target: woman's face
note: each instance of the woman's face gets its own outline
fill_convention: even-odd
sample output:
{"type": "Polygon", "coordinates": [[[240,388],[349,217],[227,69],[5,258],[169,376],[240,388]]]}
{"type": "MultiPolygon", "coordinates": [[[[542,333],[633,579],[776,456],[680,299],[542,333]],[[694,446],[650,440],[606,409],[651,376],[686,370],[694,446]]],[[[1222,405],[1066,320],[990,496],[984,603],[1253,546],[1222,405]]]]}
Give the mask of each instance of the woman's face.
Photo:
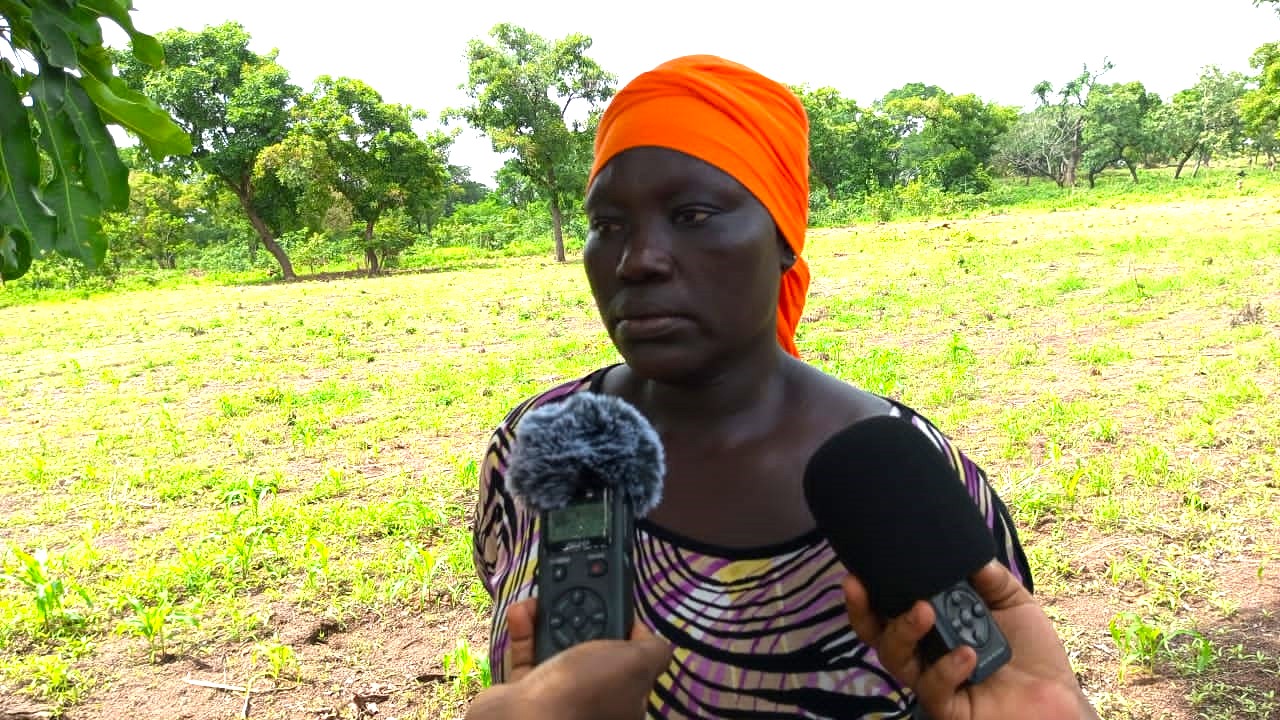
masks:
{"type": "Polygon", "coordinates": [[[590,227],[584,251],[585,271],[609,336],[632,370],[644,378],[673,382],[694,380],[720,369],[760,343],[775,343],[776,307],[783,264],[778,231],[768,211],[742,184],[726,173],[692,156],[664,148],[642,147],[618,154],[599,172],[584,201],[590,227]]]}

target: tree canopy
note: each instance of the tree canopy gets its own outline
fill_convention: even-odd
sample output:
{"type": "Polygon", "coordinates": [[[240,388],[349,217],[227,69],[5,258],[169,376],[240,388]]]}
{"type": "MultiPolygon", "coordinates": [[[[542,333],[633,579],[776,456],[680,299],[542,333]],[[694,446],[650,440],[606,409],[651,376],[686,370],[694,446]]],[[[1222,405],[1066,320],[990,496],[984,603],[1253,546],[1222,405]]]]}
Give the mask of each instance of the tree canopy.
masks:
{"type": "Polygon", "coordinates": [[[597,113],[614,92],[615,78],[586,55],[592,44],[590,37],[576,33],[551,42],[522,28],[506,23],[495,26],[490,33],[491,43],[476,38],[467,45],[468,77],[463,87],[474,102],[449,113],[488,135],[496,152],[513,155],[509,168],[527,180],[531,189],[550,208],[557,261],[564,261],[563,208],[582,192],[590,162],[593,131],[597,113]],[[583,106],[577,117],[571,112],[583,106]]]}
{"type": "Polygon", "coordinates": [[[316,82],[314,90],[303,97],[298,108],[298,131],[318,140],[328,158],[329,177],[311,179],[314,184],[329,184],[347,200],[354,216],[364,224],[361,242],[370,270],[376,273],[390,246],[375,246],[375,227],[386,210],[398,208],[410,216],[424,216],[435,202],[441,201],[448,180],[447,153],[451,138],[440,131],[423,140],[412,127],[415,120],[425,120],[426,114],[403,105],[385,103],[376,90],[359,80],[322,76],[316,82]]]}
{"type": "MultiPolygon", "coordinates": [[[[290,82],[288,72],[276,62],[276,51],[261,55],[249,49],[249,33],[238,23],[230,22],[195,32],[176,28],[158,35],[167,64],[154,67],[124,56],[120,57],[121,75],[140,87],[176,117],[190,139],[193,150],[189,161],[220,181],[235,195],[261,242],[275,258],[285,279],[296,277],[291,263],[276,237],[285,230],[287,199],[282,193],[266,202],[270,181],[255,183],[255,167],[262,150],[283,140],[289,130],[290,112],[301,91],[290,82]]],[[[178,162],[170,167],[181,172],[187,163],[178,162]]]]}

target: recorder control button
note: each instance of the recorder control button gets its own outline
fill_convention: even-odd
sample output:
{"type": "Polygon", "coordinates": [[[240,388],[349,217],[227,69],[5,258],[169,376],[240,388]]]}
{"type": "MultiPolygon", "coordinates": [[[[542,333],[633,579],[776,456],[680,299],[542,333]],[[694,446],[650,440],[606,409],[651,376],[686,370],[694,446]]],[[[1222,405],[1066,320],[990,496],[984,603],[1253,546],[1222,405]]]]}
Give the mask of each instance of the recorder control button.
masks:
{"type": "Polygon", "coordinates": [[[559,647],[563,649],[567,648],[573,645],[575,641],[572,635],[566,630],[566,629],[563,628],[553,631],[553,637],[559,647]]]}
{"type": "Polygon", "coordinates": [[[564,619],[562,615],[553,612],[549,617],[549,625],[553,630],[561,628],[564,624],[564,619]]]}
{"type": "Polygon", "coordinates": [[[603,575],[607,572],[608,566],[607,562],[603,559],[597,559],[591,561],[588,567],[588,574],[592,577],[598,577],[603,575]]]}
{"type": "Polygon", "coordinates": [[[986,645],[988,638],[988,628],[986,622],[978,622],[972,626],[971,630],[975,641],[975,647],[980,647],[986,645]]]}
{"type": "Polygon", "coordinates": [[[564,564],[558,564],[553,567],[552,573],[554,581],[564,581],[567,576],[567,566],[564,564]]]}
{"type": "Polygon", "coordinates": [[[581,607],[584,603],[586,599],[585,591],[579,589],[571,590],[570,601],[573,605],[581,607]]]}
{"type": "Polygon", "coordinates": [[[950,625],[959,640],[975,648],[980,648],[986,645],[990,637],[989,621],[985,607],[979,598],[966,591],[957,590],[948,594],[946,612],[950,617],[950,625]]]}

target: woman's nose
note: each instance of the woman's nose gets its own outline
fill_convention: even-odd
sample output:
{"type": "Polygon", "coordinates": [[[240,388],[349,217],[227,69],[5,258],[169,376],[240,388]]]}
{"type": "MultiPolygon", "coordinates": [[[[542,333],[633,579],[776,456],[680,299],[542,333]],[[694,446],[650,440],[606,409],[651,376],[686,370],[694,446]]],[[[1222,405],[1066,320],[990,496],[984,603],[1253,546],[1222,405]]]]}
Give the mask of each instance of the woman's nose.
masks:
{"type": "Polygon", "coordinates": [[[661,223],[653,222],[635,223],[627,236],[617,269],[618,278],[628,282],[644,282],[667,277],[671,274],[672,262],[670,240],[670,234],[664,231],[661,223]]]}

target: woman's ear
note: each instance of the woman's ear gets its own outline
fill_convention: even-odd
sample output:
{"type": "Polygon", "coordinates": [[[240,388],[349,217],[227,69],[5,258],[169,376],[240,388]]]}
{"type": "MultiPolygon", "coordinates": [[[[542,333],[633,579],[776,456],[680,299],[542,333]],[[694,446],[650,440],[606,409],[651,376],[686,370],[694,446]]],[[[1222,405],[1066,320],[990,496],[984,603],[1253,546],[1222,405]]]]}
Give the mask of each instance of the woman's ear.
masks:
{"type": "Polygon", "coordinates": [[[779,247],[781,271],[785,273],[791,269],[797,261],[797,255],[791,247],[785,240],[780,231],[776,234],[779,247]]]}

